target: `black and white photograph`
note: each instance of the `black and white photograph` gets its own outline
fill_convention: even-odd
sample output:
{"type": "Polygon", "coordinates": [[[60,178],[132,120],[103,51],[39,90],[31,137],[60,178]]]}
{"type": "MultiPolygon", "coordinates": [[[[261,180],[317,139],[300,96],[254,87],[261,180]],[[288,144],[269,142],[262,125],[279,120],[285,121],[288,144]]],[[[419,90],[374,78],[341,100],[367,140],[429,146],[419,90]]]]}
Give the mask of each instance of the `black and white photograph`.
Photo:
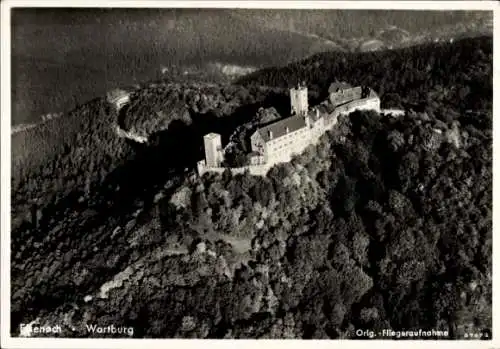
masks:
{"type": "MultiPolygon", "coordinates": [[[[2,4],[2,218],[2,348],[57,347],[57,340],[80,339],[65,346],[90,347],[92,340],[171,339],[252,340],[326,340],[330,347],[354,341],[364,347],[380,340],[395,343],[419,342],[425,347],[454,340],[452,347],[500,348],[493,322],[493,182],[494,18],[499,5],[491,1],[441,2],[441,6],[409,1],[357,4],[333,1],[326,2],[288,1],[270,6],[263,2],[156,2],[144,6],[138,1],[97,1],[90,5],[39,1],[26,4],[12,0],[2,4]]],[[[112,347],[112,342],[102,341],[92,347],[112,347]]],[[[175,341],[160,347],[175,347],[175,341]]]]}

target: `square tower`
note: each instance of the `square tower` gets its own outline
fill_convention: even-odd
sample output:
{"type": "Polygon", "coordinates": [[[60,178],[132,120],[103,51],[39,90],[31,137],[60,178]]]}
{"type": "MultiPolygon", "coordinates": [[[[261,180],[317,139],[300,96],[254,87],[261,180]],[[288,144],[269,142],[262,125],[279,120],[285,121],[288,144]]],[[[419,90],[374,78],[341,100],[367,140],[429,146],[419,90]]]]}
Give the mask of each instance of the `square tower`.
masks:
{"type": "Polygon", "coordinates": [[[204,145],[205,151],[206,167],[219,167],[222,161],[222,153],[221,138],[220,134],[214,133],[209,133],[204,136],[204,145]]]}
{"type": "Polygon", "coordinates": [[[290,93],[291,113],[297,115],[303,115],[307,114],[308,108],[308,90],[306,86],[300,86],[300,85],[295,88],[290,88],[290,93]]]}

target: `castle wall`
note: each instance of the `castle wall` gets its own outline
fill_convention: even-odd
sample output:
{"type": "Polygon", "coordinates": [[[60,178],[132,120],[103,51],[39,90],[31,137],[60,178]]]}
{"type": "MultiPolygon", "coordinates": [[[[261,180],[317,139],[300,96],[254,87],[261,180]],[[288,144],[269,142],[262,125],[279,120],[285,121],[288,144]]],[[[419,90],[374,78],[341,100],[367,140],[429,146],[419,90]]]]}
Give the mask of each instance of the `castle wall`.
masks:
{"type": "Polygon", "coordinates": [[[367,98],[353,101],[339,106],[335,108],[334,112],[332,113],[335,117],[341,114],[349,114],[357,110],[375,110],[376,112],[380,112],[380,99],[377,97],[369,97],[367,98]]]}
{"type": "Polygon", "coordinates": [[[325,118],[323,117],[321,118],[320,118],[316,121],[311,129],[310,133],[312,138],[319,138],[325,131],[325,118]]]}
{"type": "Polygon", "coordinates": [[[301,145],[307,141],[307,128],[302,128],[270,141],[266,143],[265,148],[265,162],[274,162],[279,161],[288,157],[291,152],[296,151],[301,145]]]}
{"type": "Polygon", "coordinates": [[[405,113],[405,111],[400,109],[381,109],[381,113],[383,114],[387,114],[392,116],[395,117],[403,116],[405,113]]]}
{"type": "Polygon", "coordinates": [[[378,97],[376,98],[368,98],[361,100],[359,104],[353,102],[352,108],[355,110],[373,110],[377,112],[380,112],[380,101],[378,97]]]}
{"type": "Polygon", "coordinates": [[[265,161],[265,160],[264,156],[260,155],[255,155],[251,157],[250,162],[251,165],[259,165],[267,163],[265,161]]]}
{"type": "MultiPolygon", "coordinates": [[[[301,137],[302,140],[296,139],[292,142],[293,146],[286,151],[273,154],[265,163],[259,164],[254,164],[242,167],[230,168],[229,169],[233,175],[242,174],[248,170],[251,175],[258,176],[265,176],[272,167],[278,164],[290,162],[293,156],[300,155],[308,146],[317,145],[321,137],[326,131],[331,129],[337,122],[337,118],[332,116],[331,122],[327,125],[322,122],[317,122],[313,128],[304,128],[302,133],[298,133],[301,137]]],[[[197,165],[198,172],[200,176],[207,172],[213,172],[221,174],[228,168],[222,167],[207,167],[205,160],[200,160],[197,165]]],[[[259,161],[263,161],[264,157],[256,157],[259,161]]]]}
{"type": "MultiPolygon", "coordinates": [[[[247,169],[251,175],[258,176],[265,176],[269,170],[274,164],[262,164],[260,165],[251,165],[242,167],[230,168],[229,169],[233,175],[239,174],[243,174],[247,169]]],[[[228,169],[224,167],[206,167],[203,160],[198,163],[198,172],[200,177],[207,172],[213,172],[221,174],[225,172],[228,169]]]]}

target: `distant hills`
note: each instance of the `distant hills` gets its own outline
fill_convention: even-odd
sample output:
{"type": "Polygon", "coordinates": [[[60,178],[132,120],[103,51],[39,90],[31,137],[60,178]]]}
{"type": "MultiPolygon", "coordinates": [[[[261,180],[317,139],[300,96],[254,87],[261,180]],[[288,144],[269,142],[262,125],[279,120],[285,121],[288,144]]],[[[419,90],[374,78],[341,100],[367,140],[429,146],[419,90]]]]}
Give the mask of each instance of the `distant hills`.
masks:
{"type": "Polygon", "coordinates": [[[444,37],[451,34],[491,31],[492,14],[485,12],[481,13],[412,11],[290,10],[165,9],[17,9],[12,12],[12,91],[13,95],[12,124],[30,123],[39,119],[42,114],[63,112],[73,109],[76,105],[105,94],[107,90],[120,86],[167,78],[171,80],[185,79],[218,81],[238,75],[243,71],[284,64],[324,51],[349,51],[391,48],[436,39],[434,33],[444,37]],[[176,74],[162,74],[165,67],[176,74]]]}
{"type": "Polygon", "coordinates": [[[440,41],[484,34],[491,34],[493,26],[493,18],[490,12],[454,11],[428,11],[390,10],[386,11],[374,10],[263,10],[234,11],[233,15],[264,27],[297,33],[319,40],[326,45],[335,46],[338,50],[355,51],[370,51],[375,49],[396,48],[432,41],[440,41]]]}

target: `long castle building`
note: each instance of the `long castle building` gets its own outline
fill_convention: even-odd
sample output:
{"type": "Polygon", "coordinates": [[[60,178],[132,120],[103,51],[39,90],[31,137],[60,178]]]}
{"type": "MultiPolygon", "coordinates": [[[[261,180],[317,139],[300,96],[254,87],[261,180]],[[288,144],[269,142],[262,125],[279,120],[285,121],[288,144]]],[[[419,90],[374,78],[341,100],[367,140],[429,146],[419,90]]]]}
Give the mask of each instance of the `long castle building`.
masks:
{"type": "MultiPolygon", "coordinates": [[[[317,106],[310,109],[308,105],[308,91],[306,86],[300,86],[290,89],[291,116],[264,126],[256,130],[250,137],[252,150],[251,165],[241,168],[230,169],[235,173],[241,173],[248,169],[252,174],[265,175],[268,169],[278,163],[289,162],[294,155],[302,153],[310,144],[315,144],[324,133],[336,124],[338,115],[348,114],[356,110],[373,110],[380,113],[380,99],[374,91],[367,87],[351,87],[345,83],[333,83],[329,89],[329,98],[317,106]]],[[[213,133],[204,136],[205,160],[198,161],[198,172],[201,176],[206,171],[224,172],[225,168],[220,167],[223,160],[220,135],[213,133]]]]}

